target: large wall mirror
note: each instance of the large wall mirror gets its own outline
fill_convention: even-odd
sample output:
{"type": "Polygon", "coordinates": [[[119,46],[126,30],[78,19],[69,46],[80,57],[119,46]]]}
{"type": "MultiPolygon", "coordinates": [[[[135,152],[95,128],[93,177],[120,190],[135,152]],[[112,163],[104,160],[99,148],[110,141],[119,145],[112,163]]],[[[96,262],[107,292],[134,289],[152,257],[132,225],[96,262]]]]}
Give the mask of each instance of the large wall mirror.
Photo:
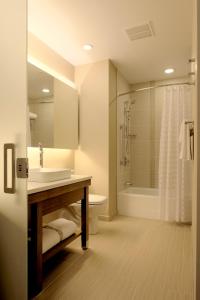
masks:
{"type": "Polygon", "coordinates": [[[78,95],[77,90],[64,83],[38,68],[28,62],[28,95],[29,117],[29,146],[37,147],[40,142],[43,147],[50,148],[73,149],[77,148],[78,144],[78,95]]]}

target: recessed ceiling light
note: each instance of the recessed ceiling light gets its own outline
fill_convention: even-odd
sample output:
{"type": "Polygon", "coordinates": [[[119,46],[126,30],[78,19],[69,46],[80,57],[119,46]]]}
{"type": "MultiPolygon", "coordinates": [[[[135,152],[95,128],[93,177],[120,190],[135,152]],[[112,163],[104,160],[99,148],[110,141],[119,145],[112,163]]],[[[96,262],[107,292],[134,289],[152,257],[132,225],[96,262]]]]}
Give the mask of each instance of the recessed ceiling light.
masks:
{"type": "Polygon", "coordinates": [[[84,50],[88,51],[92,50],[93,46],[92,44],[84,44],[83,47],[84,50]]]}
{"type": "Polygon", "coordinates": [[[43,88],[42,91],[44,93],[49,93],[51,91],[49,89],[45,88],[43,88]]]}
{"type": "Polygon", "coordinates": [[[172,68],[168,68],[164,70],[165,74],[170,74],[174,73],[175,70],[172,68]]]}

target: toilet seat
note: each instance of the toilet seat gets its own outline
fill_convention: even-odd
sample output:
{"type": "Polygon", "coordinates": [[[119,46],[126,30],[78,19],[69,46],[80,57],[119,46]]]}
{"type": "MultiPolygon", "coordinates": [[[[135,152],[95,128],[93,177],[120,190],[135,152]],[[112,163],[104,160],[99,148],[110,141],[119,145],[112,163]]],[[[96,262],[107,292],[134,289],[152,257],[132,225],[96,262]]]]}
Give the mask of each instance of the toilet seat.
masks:
{"type": "Polygon", "coordinates": [[[89,194],[89,204],[92,205],[98,205],[102,204],[106,201],[106,197],[101,195],[93,194],[89,194]]]}
{"type": "MultiPolygon", "coordinates": [[[[98,219],[99,215],[103,214],[104,212],[105,205],[103,204],[106,202],[107,198],[106,196],[95,194],[89,194],[89,203],[88,207],[89,211],[89,234],[96,234],[98,231],[98,219]]],[[[79,201],[70,205],[71,206],[75,209],[75,213],[78,217],[79,219],[81,216],[81,200],[79,201]]]]}
{"type": "MultiPolygon", "coordinates": [[[[106,197],[101,195],[95,194],[89,194],[89,205],[101,205],[106,201],[106,197]]],[[[81,200],[77,202],[79,203],[77,204],[81,204],[81,200]]]]}

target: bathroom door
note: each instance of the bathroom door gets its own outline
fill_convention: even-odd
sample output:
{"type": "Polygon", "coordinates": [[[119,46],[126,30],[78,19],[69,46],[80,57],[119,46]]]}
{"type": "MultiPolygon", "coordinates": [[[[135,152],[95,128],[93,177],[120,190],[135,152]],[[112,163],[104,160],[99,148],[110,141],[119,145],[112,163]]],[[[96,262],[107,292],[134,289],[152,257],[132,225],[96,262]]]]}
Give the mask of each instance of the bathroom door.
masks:
{"type": "MultiPolygon", "coordinates": [[[[27,88],[26,85],[26,0],[12,1],[14,0],[1,0],[0,17],[0,300],[23,300],[27,299],[27,202],[26,179],[19,179],[15,177],[16,190],[13,194],[5,193],[4,188],[4,144],[9,143],[15,144],[15,157],[26,157],[26,104],[27,100],[26,93],[27,88]]],[[[7,180],[8,179],[7,185],[11,188],[11,169],[12,161],[8,150],[7,168],[8,172],[7,180]]],[[[13,164],[16,165],[16,159],[13,164]]]]}

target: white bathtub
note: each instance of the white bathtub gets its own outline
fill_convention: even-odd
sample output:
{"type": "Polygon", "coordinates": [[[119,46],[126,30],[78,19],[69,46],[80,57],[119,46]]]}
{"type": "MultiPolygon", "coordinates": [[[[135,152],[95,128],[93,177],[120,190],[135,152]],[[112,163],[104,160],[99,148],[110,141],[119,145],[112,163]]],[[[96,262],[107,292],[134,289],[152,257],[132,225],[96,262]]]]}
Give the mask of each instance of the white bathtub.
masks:
{"type": "Polygon", "coordinates": [[[160,212],[159,204],[158,189],[152,188],[143,188],[131,187],[118,193],[118,211],[119,215],[131,216],[135,217],[153,219],[159,219],[160,212]]]}

